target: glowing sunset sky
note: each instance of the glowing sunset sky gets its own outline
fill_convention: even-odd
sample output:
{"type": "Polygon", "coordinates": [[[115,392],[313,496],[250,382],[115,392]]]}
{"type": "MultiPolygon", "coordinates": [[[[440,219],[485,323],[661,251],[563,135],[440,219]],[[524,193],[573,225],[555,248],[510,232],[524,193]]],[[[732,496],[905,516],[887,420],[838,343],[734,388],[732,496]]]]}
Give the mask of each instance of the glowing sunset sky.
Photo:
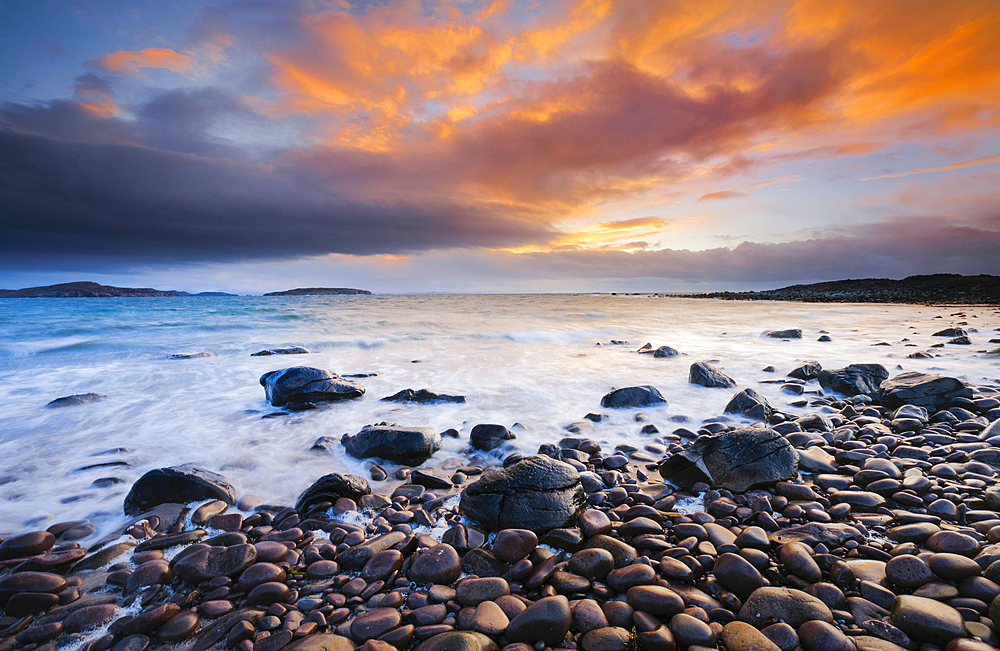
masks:
{"type": "Polygon", "coordinates": [[[0,3],[0,286],[17,287],[80,280],[205,291],[261,292],[297,286],[356,286],[378,291],[624,291],[761,288],[839,278],[898,277],[920,273],[1000,273],[1000,5],[995,0],[897,1],[556,0],[534,3],[498,0],[153,2],[42,0],[0,3]]]}

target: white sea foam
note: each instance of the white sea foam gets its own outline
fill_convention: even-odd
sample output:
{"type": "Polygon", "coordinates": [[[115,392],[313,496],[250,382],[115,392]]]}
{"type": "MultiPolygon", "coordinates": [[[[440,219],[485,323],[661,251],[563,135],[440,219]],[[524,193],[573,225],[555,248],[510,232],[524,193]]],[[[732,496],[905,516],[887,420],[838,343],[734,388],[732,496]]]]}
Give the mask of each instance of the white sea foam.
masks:
{"type": "Polygon", "coordinates": [[[327,453],[308,450],[319,436],[338,437],[379,421],[460,431],[460,439],[447,438],[432,463],[450,470],[468,462],[468,432],[478,423],[524,424],[513,441],[495,453],[477,453],[475,458],[494,463],[511,450],[529,453],[568,434],[562,428],[597,410],[611,416],[586,433],[608,447],[627,442],[641,448],[657,436],[641,434],[634,410],[601,410],[600,398],[612,388],[648,383],[662,390],[670,405],[640,410],[664,433],[676,427],[669,417],[688,416],[692,430],[705,418],[718,417],[735,391],[690,385],[687,377],[691,362],[712,360],[743,387],[754,387],[783,409],[804,414],[816,409],[788,407],[794,398],[759,380],[777,379],[805,360],[818,360],[826,369],[862,362],[881,362],[890,370],[940,371],[979,384],[1000,378],[1000,359],[977,352],[994,348],[1000,314],[993,308],[934,308],[915,306],[761,303],[575,295],[393,296],[0,300],[0,404],[0,535],[86,517],[100,526],[95,539],[123,523],[122,502],[132,482],[150,469],[190,462],[225,475],[241,494],[254,494],[269,502],[290,504],[315,478],[333,471],[366,475],[365,462],[348,457],[340,446],[327,453]],[[363,398],[277,418],[261,418],[272,411],[257,380],[266,371],[297,365],[316,366],[340,373],[378,373],[360,381],[368,390],[363,398]],[[466,404],[405,405],[380,401],[406,387],[467,396],[466,404]],[[930,334],[962,321],[977,329],[971,346],[928,347],[943,340],[930,334]],[[78,407],[44,409],[53,398],[92,391],[108,398],[78,407]],[[254,351],[297,344],[314,352],[305,355],[250,357],[254,351]],[[682,356],[660,359],[634,352],[645,343],[675,347],[682,356]],[[764,330],[803,328],[802,340],[781,341],[760,335],[764,330]],[[927,360],[906,359],[914,350],[931,350],[942,356],[927,360]],[[168,355],[204,351],[215,356],[177,360],[168,355]],[[110,476],[123,482],[109,487],[92,486],[94,480],[110,476]],[[817,342],[821,329],[829,332],[834,342],[817,342]],[[124,461],[129,466],[82,467],[124,461]],[[761,372],[771,364],[778,373],[761,372]]]}

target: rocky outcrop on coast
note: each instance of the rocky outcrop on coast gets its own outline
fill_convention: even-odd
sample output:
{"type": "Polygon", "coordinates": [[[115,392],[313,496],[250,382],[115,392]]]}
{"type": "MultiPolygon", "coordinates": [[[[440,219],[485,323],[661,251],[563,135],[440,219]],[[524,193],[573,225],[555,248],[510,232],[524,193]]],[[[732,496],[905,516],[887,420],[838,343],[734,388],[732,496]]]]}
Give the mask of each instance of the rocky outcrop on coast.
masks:
{"type": "Polygon", "coordinates": [[[684,295],[690,298],[710,298],[730,300],[770,300],[808,302],[881,303],[961,305],[1000,305],[1000,277],[991,275],[964,276],[956,274],[914,275],[901,280],[885,279],[853,279],[792,286],[772,290],[741,292],[716,292],[684,295]]]}
{"type": "MultiPolygon", "coordinates": [[[[473,453],[465,466],[444,474],[434,463],[442,435],[431,429],[378,424],[324,445],[326,450],[395,464],[387,471],[372,463],[370,478],[333,473],[318,478],[291,506],[240,494],[223,476],[192,466],[155,469],[134,483],[121,508],[132,517],[121,531],[84,547],[95,528],[84,521],[65,522],[0,540],[0,651],[143,651],[150,649],[261,651],[546,651],[554,648],[575,651],[990,651],[999,643],[1000,590],[1000,386],[970,386],[959,379],[919,373],[890,374],[878,365],[853,365],[829,372],[812,361],[787,371],[811,391],[815,413],[798,416],[783,412],[749,388],[737,392],[726,411],[745,416],[707,418],[699,427],[646,436],[641,447],[624,444],[610,450],[580,432],[541,447],[535,456],[473,453]]],[[[651,427],[641,409],[665,400],[655,386],[621,387],[600,400],[605,408],[632,410],[637,427],[651,427]]],[[[507,427],[484,423],[476,436],[481,449],[503,450],[507,427]]],[[[590,413],[579,422],[595,423],[604,417],[590,413]]]]}

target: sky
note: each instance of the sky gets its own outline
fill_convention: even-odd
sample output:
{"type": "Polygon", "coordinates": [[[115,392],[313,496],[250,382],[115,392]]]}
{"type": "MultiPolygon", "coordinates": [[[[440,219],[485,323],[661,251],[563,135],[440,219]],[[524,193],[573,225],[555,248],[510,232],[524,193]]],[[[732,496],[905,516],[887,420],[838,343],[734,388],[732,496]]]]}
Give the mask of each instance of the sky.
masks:
{"type": "Polygon", "coordinates": [[[165,289],[258,293],[304,286],[360,287],[378,292],[682,291],[764,289],[802,282],[929,273],[1000,274],[1000,5],[994,0],[767,0],[546,0],[238,0],[232,1],[0,0],[0,287],[15,288],[81,280],[165,289]]]}

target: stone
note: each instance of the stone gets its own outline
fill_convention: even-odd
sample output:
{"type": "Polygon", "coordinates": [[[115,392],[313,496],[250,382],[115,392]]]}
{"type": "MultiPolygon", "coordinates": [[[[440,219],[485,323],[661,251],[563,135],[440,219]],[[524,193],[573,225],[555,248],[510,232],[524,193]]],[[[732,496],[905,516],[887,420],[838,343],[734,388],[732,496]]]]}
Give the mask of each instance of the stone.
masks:
{"type": "Polygon", "coordinates": [[[513,618],[507,628],[506,635],[509,642],[521,642],[533,645],[540,641],[552,646],[561,641],[569,630],[572,621],[569,603],[565,596],[558,595],[551,597],[544,597],[540,599],[513,618]]]}
{"type": "Polygon", "coordinates": [[[90,393],[69,395],[55,399],[45,405],[46,408],[59,408],[82,405],[91,403],[106,399],[108,396],[92,392],[90,393]]]}
{"type": "Polygon", "coordinates": [[[459,395],[437,394],[425,388],[417,390],[407,389],[400,391],[393,395],[382,398],[382,401],[415,404],[454,403],[466,403],[466,397],[459,395]]]}
{"type": "Polygon", "coordinates": [[[628,604],[634,608],[658,617],[669,618],[683,611],[685,607],[683,599],[674,591],[658,585],[639,585],[628,589],[626,596],[628,604]]]}
{"type": "Polygon", "coordinates": [[[740,609],[738,619],[760,628],[776,622],[782,621],[796,628],[811,620],[818,620],[833,623],[833,616],[828,606],[818,599],[802,591],[790,588],[765,586],[757,589],[749,596],[740,609]]]}
{"type": "Polygon", "coordinates": [[[647,385],[614,389],[601,399],[601,406],[605,408],[629,408],[656,405],[667,406],[667,401],[657,388],[647,385]]]}
{"type": "Polygon", "coordinates": [[[624,651],[628,648],[630,636],[630,632],[622,627],[607,627],[590,630],[582,635],[579,640],[578,644],[580,651],[624,651]]]}
{"type": "Polygon", "coordinates": [[[803,623],[797,631],[802,647],[808,651],[855,651],[855,646],[840,629],[829,622],[815,620],[803,623]]]}
{"type": "Polygon", "coordinates": [[[414,557],[408,572],[409,579],[416,583],[429,583],[447,585],[455,582],[461,574],[461,565],[462,561],[456,550],[450,545],[442,543],[418,552],[414,557]]]}
{"type": "Polygon", "coordinates": [[[663,345],[655,349],[652,354],[654,358],[666,358],[678,356],[680,355],[679,351],[667,345],[663,345]]]}
{"type": "Polygon", "coordinates": [[[691,489],[696,483],[704,482],[715,488],[723,488],[740,493],[752,487],[763,486],[797,477],[799,455],[786,438],[771,429],[753,428],[741,428],[717,434],[701,436],[688,448],[666,459],[659,467],[659,472],[664,479],[684,489],[691,489]]]}
{"type": "Polygon", "coordinates": [[[885,564],[885,573],[887,580],[896,586],[907,588],[917,588],[938,578],[925,561],[917,556],[900,555],[892,558],[885,564]]]}
{"type": "Polygon", "coordinates": [[[5,615],[16,617],[21,617],[43,612],[59,603],[59,597],[55,594],[40,592],[20,592],[10,597],[4,608],[5,615]]]}
{"type": "Polygon", "coordinates": [[[327,402],[357,398],[363,395],[365,390],[361,384],[353,380],[343,378],[326,370],[309,367],[292,367],[264,373],[258,380],[265,390],[266,399],[275,407],[308,403],[327,402]]]}
{"type": "Polygon", "coordinates": [[[463,579],[456,587],[456,599],[462,606],[477,606],[486,601],[494,601],[502,596],[510,594],[510,588],[508,583],[504,578],[496,577],[470,578],[463,579]]]}
{"type": "Polygon", "coordinates": [[[516,435],[506,427],[499,424],[478,424],[471,429],[470,438],[470,444],[473,449],[484,451],[491,451],[501,446],[505,441],[515,439],[516,435]]]}
{"type": "Polygon", "coordinates": [[[247,595],[247,604],[250,606],[267,606],[276,603],[284,602],[288,600],[290,596],[290,590],[288,586],[283,583],[272,581],[257,584],[247,595]]]}
{"type": "Polygon", "coordinates": [[[721,639],[729,651],[782,651],[779,647],[756,628],[742,621],[733,621],[724,625],[721,635],[721,639]]]}
{"type": "Polygon", "coordinates": [[[879,389],[882,405],[892,410],[905,405],[924,407],[929,411],[937,411],[945,407],[956,397],[967,398],[972,397],[972,390],[963,382],[955,378],[911,371],[902,373],[882,382],[879,389]]]}
{"type": "Polygon", "coordinates": [[[579,472],[569,464],[543,456],[532,456],[503,469],[483,476],[462,490],[459,511],[493,531],[523,527],[538,534],[554,529],[572,525],[584,507],[585,496],[579,472]]]}
{"type": "Polygon", "coordinates": [[[814,522],[779,530],[769,534],[769,538],[773,544],[781,545],[793,542],[799,542],[812,547],[823,544],[830,548],[838,547],[849,540],[864,541],[864,537],[860,531],[854,527],[843,523],[821,523],[814,522]]]}
{"type": "Polygon", "coordinates": [[[221,475],[189,464],[157,469],[147,472],[134,483],[125,499],[123,508],[126,515],[134,516],[139,515],[161,504],[197,502],[208,500],[220,500],[229,505],[235,505],[235,490],[221,475]]]}
{"type": "Polygon", "coordinates": [[[401,625],[401,616],[398,610],[391,608],[377,608],[358,615],[352,622],[350,626],[351,637],[358,642],[379,637],[401,625]]]}
{"type": "Polygon", "coordinates": [[[775,330],[765,331],[764,335],[771,338],[786,339],[798,339],[802,338],[802,329],[784,329],[782,330],[775,330]]]}
{"type": "Polygon", "coordinates": [[[526,557],[538,546],[538,537],[534,532],[526,529],[503,529],[497,533],[494,539],[492,551],[495,557],[506,563],[513,563],[526,557]]]}
{"type": "Polygon", "coordinates": [[[309,350],[300,346],[290,346],[290,347],[267,349],[252,353],[251,356],[289,355],[296,354],[310,354],[309,350]]]}
{"type": "Polygon", "coordinates": [[[471,620],[471,628],[476,631],[484,634],[493,636],[502,634],[506,629],[509,624],[510,620],[501,608],[493,601],[483,601],[477,605],[471,620]]]}
{"type": "Polygon", "coordinates": [[[295,504],[295,508],[303,518],[308,518],[326,511],[330,507],[323,504],[333,505],[339,498],[345,498],[356,501],[365,495],[371,494],[371,488],[367,480],[359,476],[351,474],[330,473],[318,479],[300,495],[295,504]]]}
{"type": "Polygon", "coordinates": [[[338,554],[337,560],[348,569],[360,569],[375,555],[398,545],[406,539],[406,535],[399,531],[392,531],[357,544],[343,552],[338,554]]]}
{"type": "Polygon", "coordinates": [[[81,607],[75,610],[66,617],[63,621],[64,630],[68,633],[78,633],[104,624],[110,621],[114,616],[117,609],[117,605],[113,604],[101,604],[81,607]]]}
{"type": "Polygon", "coordinates": [[[817,583],[822,580],[822,571],[813,558],[811,549],[803,543],[797,542],[790,542],[781,547],[779,556],[786,569],[811,584],[817,583]]]}
{"type": "Polygon", "coordinates": [[[743,557],[732,553],[723,553],[715,561],[713,572],[718,582],[742,599],[746,599],[754,590],[768,584],[760,572],[743,557]]]}
{"type": "Polygon", "coordinates": [[[893,600],[891,608],[891,623],[913,639],[944,644],[955,638],[966,636],[966,629],[962,615],[952,607],[935,600],[911,595],[899,595],[893,600]]]}
{"type": "Polygon", "coordinates": [[[638,556],[637,550],[633,547],[622,541],[603,534],[599,534],[588,539],[585,545],[585,549],[603,549],[609,552],[613,556],[615,568],[623,568],[633,563],[638,556]]]}
{"type": "Polygon", "coordinates": [[[364,565],[361,572],[362,578],[369,582],[382,581],[388,581],[391,576],[402,568],[405,559],[402,553],[395,549],[387,549],[372,556],[364,565]]]}
{"type": "Polygon", "coordinates": [[[321,633],[307,636],[294,640],[281,651],[354,651],[355,645],[349,638],[339,635],[328,633],[323,634],[321,633]]]}
{"type": "Polygon", "coordinates": [[[568,562],[568,567],[571,572],[588,579],[604,581],[609,572],[614,569],[615,563],[614,558],[608,550],[597,548],[591,548],[575,552],[568,562]]]}
{"type": "Polygon", "coordinates": [[[852,364],[843,368],[830,371],[825,370],[820,372],[817,377],[820,384],[823,388],[833,392],[849,396],[878,393],[880,384],[888,378],[888,370],[880,364],[852,364]]]}
{"type": "Polygon", "coordinates": [[[19,558],[41,554],[52,548],[55,543],[55,537],[52,533],[45,531],[23,533],[0,542],[0,561],[19,558]]]}
{"type": "MultiPolygon", "coordinates": [[[[416,647],[413,651],[498,651],[499,647],[492,639],[481,633],[473,631],[447,631],[429,638],[416,647]]],[[[350,651],[347,649],[332,649],[328,651],[350,651]]],[[[314,651],[311,649],[304,650],[291,650],[294,651],[314,651]]]]}
{"type": "Polygon", "coordinates": [[[736,386],[736,382],[730,377],[719,369],[712,365],[706,362],[694,362],[689,369],[689,383],[712,388],[730,388],[736,386]]]}
{"type": "Polygon", "coordinates": [[[788,373],[788,377],[804,380],[809,380],[817,378],[822,369],[822,367],[818,361],[806,361],[788,373]]]}
{"type": "Polygon", "coordinates": [[[442,438],[440,434],[429,428],[407,428],[392,424],[381,423],[366,426],[354,436],[345,436],[344,443],[348,454],[360,459],[366,459],[376,457],[392,462],[413,467],[422,464],[441,448],[442,438]]]}
{"type": "Polygon", "coordinates": [[[197,613],[189,611],[183,611],[174,616],[170,619],[157,630],[156,634],[159,639],[169,642],[177,642],[182,641],[190,637],[196,630],[199,622],[199,618],[197,613]]]}
{"type": "Polygon", "coordinates": [[[767,399],[754,389],[750,388],[746,388],[735,395],[725,407],[724,412],[740,414],[759,421],[767,421],[775,414],[775,408],[767,399]]]}

